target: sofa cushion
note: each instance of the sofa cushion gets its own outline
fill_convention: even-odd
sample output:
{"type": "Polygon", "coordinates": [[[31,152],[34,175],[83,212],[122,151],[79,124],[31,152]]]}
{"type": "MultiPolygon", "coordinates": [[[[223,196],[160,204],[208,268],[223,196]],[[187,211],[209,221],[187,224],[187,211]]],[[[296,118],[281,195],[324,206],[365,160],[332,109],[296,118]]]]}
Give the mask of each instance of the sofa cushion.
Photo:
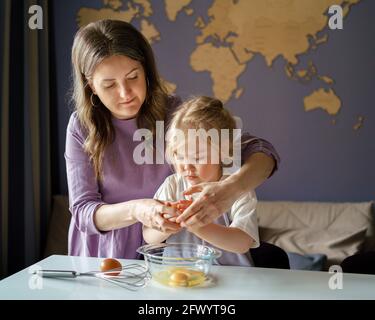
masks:
{"type": "Polygon", "coordinates": [[[257,213],[259,221],[260,240],[276,244],[288,252],[294,252],[302,255],[309,254],[325,254],[327,257],[327,263],[326,268],[333,264],[338,264],[345,258],[362,250],[367,242],[372,244],[374,236],[374,220],[371,209],[372,202],[358,203],[334,203],[312,202],[260,201],[257,208],[257,213]]]}
{"type": "Polygon", "coordinates": [[[303,270],[320,271],[324,270],[326,263],[326,259],[327,259],[326,255],[322,254],[308,254],[302,255],[297,253],[291,252],[287,252],[288,257],[289,259],[290,269],[295,270],[303,270]]]}

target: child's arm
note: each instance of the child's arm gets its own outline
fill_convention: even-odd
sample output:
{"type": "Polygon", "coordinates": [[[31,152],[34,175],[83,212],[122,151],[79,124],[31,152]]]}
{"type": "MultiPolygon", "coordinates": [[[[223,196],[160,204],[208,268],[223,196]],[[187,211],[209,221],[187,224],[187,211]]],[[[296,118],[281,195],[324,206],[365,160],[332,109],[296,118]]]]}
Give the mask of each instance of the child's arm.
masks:
{"type": "Polygon", "coordinates": [[[143,227],[143,237],[146,243],[151,244],[161,243],[162,242],[168,238],[172,233],[167,232],[163,232],[144,226],[143,227]]]}
{"type": "Polygon", "coordinates": [[[212,223],[203,227],[195,229],[188,228],[189,231],[193,233],[200,238],[221,249],[232,252],[241,254],[247,252],[252,246],[255,240],[245,232],[238,228],[232,227],[228,227],[212,223]]]}

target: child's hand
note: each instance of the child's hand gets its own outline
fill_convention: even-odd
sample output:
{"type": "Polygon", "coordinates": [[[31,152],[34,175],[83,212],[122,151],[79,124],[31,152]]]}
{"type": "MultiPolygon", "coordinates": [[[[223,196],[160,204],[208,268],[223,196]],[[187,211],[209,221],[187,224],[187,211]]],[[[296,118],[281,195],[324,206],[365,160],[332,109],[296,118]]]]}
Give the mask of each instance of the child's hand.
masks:
{"type": "Polygon", "coordinates": [[[167,207],[172,208],[172,210],[168,210],[168,213],[165,212],[161,215],[165,218],[168,219],[172,217],[177,217],[180,213],[176,206],[177,202],[165,201],[157,200],[161,202],[162,202],[163,205],[167,207]]]}
{"type": "MultiPolygon", "coordinates": [[[[184,200],[174,201],[176,202],[169,201],[165,201],[163,202],[165,206],[171,207],[176,210],[175,211],[175,215],[168,213],[161,214],[163,218],[170,222],[176,223],[176,220],[179,214],[181,214],[192,204],[193,200],[188,200],[182,199],[184,200]]],[[[171,235],[179,232],[182,228],[181,226],[176,230],[169,230],[167,233],[171,235]]],[[[195,230],[191,229],[190,232],[194,232],[195,230]]]]}
{"type": "Polygon", "coordinates": [[[172,222],[175,222],[179,214],[183,213],[191,204],[194,201],[190,200],[186,200],[182,199],[184,200],[174,201],[176,202],[167,201],[166,200],[165,205],[173,208],[177,211],[177,215],[173,216],[166,214],[162,216],[166,219],[167,219],[172,222]]]}
{"type": "Polygon", "coordinates": [[[191,200],[182,200],[178,201],[178,203],[176,207],[180,212],[181,213],[182,213],[191,205],[193,201],[191,200]]]}

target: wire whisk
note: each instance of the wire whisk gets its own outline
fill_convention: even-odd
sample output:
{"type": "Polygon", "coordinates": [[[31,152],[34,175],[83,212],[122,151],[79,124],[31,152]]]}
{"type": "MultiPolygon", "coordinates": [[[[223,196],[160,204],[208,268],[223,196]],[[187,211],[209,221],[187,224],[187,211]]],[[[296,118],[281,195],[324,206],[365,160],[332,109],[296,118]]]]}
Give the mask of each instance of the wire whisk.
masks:
{"type": "Polygon", "coordinates": [[[42,277],[49,278],[75,278],[83,276],[84,277],[95,277],[130,290],[135,291],[146,286],[148,282],[151,278],[151,274],[147,266],[139,264],[130,264],[119,268],[115,268],[110,270],[104,271],[99,271],[79,272],[71,270],[37,270],[33,273],[42,277]]]}

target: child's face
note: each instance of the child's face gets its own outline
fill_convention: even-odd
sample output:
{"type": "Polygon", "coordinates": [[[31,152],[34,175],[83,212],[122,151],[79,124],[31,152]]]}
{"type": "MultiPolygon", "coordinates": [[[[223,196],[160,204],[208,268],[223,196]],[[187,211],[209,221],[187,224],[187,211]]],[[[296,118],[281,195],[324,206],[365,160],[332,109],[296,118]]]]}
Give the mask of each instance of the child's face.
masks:
{"type": "MultiPolygon", "coordinates": [[[[189,154],[189,150],[187,150],[187,146],[184,146],[177,149],[174,154],[174,163],[177,173],[183,175],[190,185],[194,185],[198,184],[202,182],[211,182],[220,180],[222,173],[222,169],[220,163],[218,163],[213,156],[210,143],[208,143],[207,148],[198,146],[196,147],[196,151],[189,154]]],[[[215,148],[214,152],[218,151],[215,148]]]]}

